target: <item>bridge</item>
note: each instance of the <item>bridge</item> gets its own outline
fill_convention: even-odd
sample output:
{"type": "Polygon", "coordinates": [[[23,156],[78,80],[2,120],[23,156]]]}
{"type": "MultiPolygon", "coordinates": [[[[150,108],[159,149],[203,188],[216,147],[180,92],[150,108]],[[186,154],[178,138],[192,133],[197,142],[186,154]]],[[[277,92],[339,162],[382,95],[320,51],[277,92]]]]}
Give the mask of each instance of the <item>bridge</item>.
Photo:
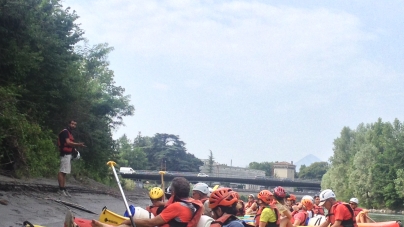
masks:
{"type": "MultiPolygon", "coordinates": [[[[287,187],[295,187],[304,188],[310,190],[317,190],[315,191],[321,190],[320,181],[304,180],[291,180],[275,178],[264,178],[254,179],[248,178],[226,177],[199,177],[195,175],[190,175],[178,173],[172,174],[164,174],[164,181],[171,181],[175,177],[181,176],[186,178],[189,182],[220,182],[245,184],[258,185],[268,187],[274,187],[278,186],[287,187]]],[[[122,177],[132,179],[154,180],[161,181],[161,175],[157,172],[152,173],[143,173],[125,174],[121,174],[122,177]]]]}

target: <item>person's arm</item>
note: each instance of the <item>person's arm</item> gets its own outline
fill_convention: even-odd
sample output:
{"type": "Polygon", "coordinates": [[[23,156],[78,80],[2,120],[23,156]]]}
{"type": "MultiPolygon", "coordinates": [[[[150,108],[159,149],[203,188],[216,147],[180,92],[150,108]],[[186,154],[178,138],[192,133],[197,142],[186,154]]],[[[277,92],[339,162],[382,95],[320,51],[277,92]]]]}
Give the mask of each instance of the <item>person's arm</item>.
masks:
{"type": "Polygon", "coordinates": [[[66,144],[72,147],[74,146],[75,147],[87,147],[83,144],[85,143],[78,143],[72,142],[67,136],[66,140],[66,144]]]}
{"type": "MultiPolygon", "coordinates": [[[[133,219],[134,222],[137,227],[149,227],[160,226],[164,224],[165,224],[165,222],[161,217],[160,215],[157,216],[151,219],[133,219]]],[[[131,221],[129,220],[125,220],[122,224],[131,226],[131,221]]]]}
{"type": "Polygon", "coordinates": [[[330,222],[329,223],[328,218],[326,221],[319,225],[321,226],[318,227],[325,227],[329,226],[330,222]]]}
{"type": "Polygon", "coordinates": [[[260,221],[259,223],[259,227],[264,227],[269,223],[265,222],[260,221]]]}
{"type": "Polygon", "coordinates": [[[341,226],[341,222],[343,221],[340,220],[336,220],[333,225],[330,226],[333,227],[340,227],[341,226]]]}
{"type": "Polygon", "coordinates": [[[299,219],[296,219],[294,222],[293,224],[292,222],[293,226],[299,226],[301,222],[299,219]]]}
{"type": "Polygon", "coordinates": [[[256,210],[257,208],[257,204],[255,201],[250,208],[252,211],[256,210]]]}

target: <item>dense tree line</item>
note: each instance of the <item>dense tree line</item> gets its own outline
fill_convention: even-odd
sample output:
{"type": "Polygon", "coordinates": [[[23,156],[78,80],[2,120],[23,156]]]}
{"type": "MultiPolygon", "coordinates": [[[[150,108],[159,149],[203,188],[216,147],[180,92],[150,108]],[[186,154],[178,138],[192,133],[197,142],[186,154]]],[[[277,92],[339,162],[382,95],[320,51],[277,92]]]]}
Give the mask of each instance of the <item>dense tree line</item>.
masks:
{"type": "Polygon", "coordinates": [[[306,167],[305,165],[302,165],[298,173],[298,178],[305,179],[314,179],[321,180],[324,174],[327,172],[329,165],[327,162],[315,162],[310,165],[306,167]]]}
{"type": "Polygon", "coordinates": [[[360,200],[361,206],[371,208],[377,208],[386,207],[390,209],[397,210],[404,208],[404,134],[403,124],[397,118],[393,123],[387,122],[383,122],[380,118],[377,122],[370,124],[361,124],[354,130],[347,127],[343,128],[339,137],[334,142],[334,153],[330,160],[330,168],[323,177],[322,182],[322,188],[330,188],[336,191],[338,199],[347,201],[352,197],[356,197],[360,200]]]}
{"type": "Polygon", "coordinates": [[[84,169],[93,176],[103,176],[107,170],[105,162],[114,156],[114,142],[111,135],[111,130],[122,124],[122,117],[134,114],[134,107],[129,104],[129,97],[124,95],[124,89],[114,84],[114,73],[109,68],[107,57],[112,48],[105,44],[91,46],[84,42],[83,31],[76,22],[78,15],[68,8],[64,9],[58,0],[45,1],[39,0],[2,0],[0,4],[0,169],[10,168],[16,170],[17,175],[34,176],[56,174],[58,167],[58,154],[56,146],[57,134],[66,126],[68,121],[74,118],[78,123],[78,130],[74,133],[75,139],[89,146],[81,151],[83,160],[77,169],[84,169]]]}
{"type": "Polygon", "coordinates": [[[197,158],[192,154],[188,153],[184,142],[179,139],[179,136],[168,134],[157,133],[152,137],[142,136],[140,133],[135,139],[133,143],[126,135],[122,136],[118,141],[118,146],[119,159],[118,164],[121,166],[129,166],[136,169],[178,171],[193,172],[199,172],[199,167],[203,165],[203,162],[197,158]]]}

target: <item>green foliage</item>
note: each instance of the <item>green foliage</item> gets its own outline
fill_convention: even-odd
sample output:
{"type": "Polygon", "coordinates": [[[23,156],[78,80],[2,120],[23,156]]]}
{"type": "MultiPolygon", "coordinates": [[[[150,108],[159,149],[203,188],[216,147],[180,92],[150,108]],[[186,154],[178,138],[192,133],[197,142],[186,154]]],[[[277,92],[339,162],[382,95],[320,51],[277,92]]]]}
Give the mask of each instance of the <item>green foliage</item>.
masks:
{"type": "Polygon", "coordinates": [[[146,166],[147,162],[146,154],[143,150],[143,148],[138,146],[134,144],[128,139],[126,135],[123,135],[122,137],[118,139],[117,144],[117,150],[119,153],[119,159],[118,163],[121,167],[125,166],[126,167],[131,167],[134,169],[145,169],[147,165],[146,166]]]}
{"type": "Polygon", "coordinates": [[[256,162],[252,162],[251,164],[250,162],[248,168],[252,169],[261,170],[265,171],[265,175],[268,176],[273,176],[273,162],[264,162],[260,163],[256,162]]]}
{"type": "Polygon", "coordinates": [[[299,179],[300,178],[307,179],[316,179],[321,180],[323,176],[326,172],[328,168],[328,163],[326,162],[316,162],[307,167],[304,165],[302,165],[298,174],[299,179]]]}
{"type": "Polygon", "coordinates": [[[322,179],[322,188],[331,188],[337,193],[338,199],[345,201],[352,197],[357,197],[361,202],[361,206],[368,207],[380,208],[384,207],[395,210],[402,209],[404,200],[403,191],[404,174],[402,168],[404,164],[404,131],[401,122],[397,119],[392,123],[384,122],[380,119],[375,123],[366,125],[360,124],[355,131],[345,127],[341,132],[341,136],[334,141],[334,155],[330,159],[331,164],[329,169],[322,179]]]}

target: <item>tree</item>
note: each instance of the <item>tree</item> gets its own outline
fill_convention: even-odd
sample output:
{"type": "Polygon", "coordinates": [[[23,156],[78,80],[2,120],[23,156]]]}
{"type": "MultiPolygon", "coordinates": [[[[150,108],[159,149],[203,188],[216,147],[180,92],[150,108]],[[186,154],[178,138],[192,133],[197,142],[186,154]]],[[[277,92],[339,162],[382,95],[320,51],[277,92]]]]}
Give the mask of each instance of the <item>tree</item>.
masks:
{"type": "Polygon", "coordinates": [[[214,159],[212,151],[210,149],[210,152],[208,164],[208,168],[209,174],[212,174],[213,173],[213,169],[214,159]]]}
{"type": "Polygon", "coordinates": [[[260,163],[256,162],[250,162],[248,168],[252,169],[261,170],[265,171],[265,175],[268,176],[273,176],[273,162],[264,162],[260,163]]]}
{"type": "Polygon", "coordinates": [[[298,176],[300,177],[298,178],[309,179],[316,179],[321,180],[323,176],[327,171],[328,167],[328,163],[326,162],[316,162],[307,167],[304,165],[301,166],[298,176]]]}

